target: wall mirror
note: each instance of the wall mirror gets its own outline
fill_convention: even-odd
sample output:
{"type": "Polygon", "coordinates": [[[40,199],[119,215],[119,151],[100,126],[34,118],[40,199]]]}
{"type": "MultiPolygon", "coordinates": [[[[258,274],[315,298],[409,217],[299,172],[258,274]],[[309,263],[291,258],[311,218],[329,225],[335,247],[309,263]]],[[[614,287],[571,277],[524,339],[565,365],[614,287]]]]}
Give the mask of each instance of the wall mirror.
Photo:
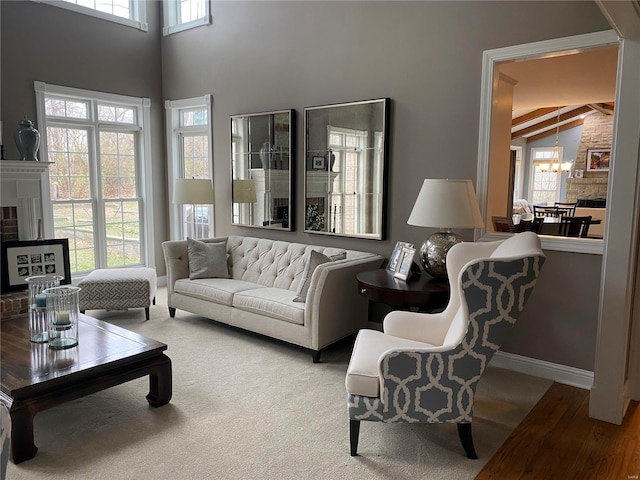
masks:
{"type": "Polygon", "coordinates": [[[384,231],[384,201],[388,148],[389,98],[305,108],[305,232],[382,240],[384,231]]]}
{"type": "Polygon", "coordinates": [[[236,225],[293,231],[294,227],[292,175],[295,162],[295,110],[283,110],[261,113],[230,116],[231,136],[232,216],[232,224],[236,225]]]}

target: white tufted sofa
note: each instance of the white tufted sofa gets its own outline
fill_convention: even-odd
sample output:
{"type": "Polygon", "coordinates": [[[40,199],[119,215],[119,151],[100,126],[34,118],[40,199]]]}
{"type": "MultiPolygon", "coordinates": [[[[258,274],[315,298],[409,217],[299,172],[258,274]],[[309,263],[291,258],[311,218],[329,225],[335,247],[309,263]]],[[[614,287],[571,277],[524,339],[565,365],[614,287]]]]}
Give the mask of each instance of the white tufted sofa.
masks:
{"type": "Polygon", "coordinates": [[[384,260],[382,256],[365,252],[240,236],[231,236],[202,240],[206,242],[226,242],[230,278],[210,278],[190,280],[187,240],[163,242],[163,249],[167,270],[167,297],[170,314],[173,318],[177,308],[218,321],[301,346],[311,350],[314,362],[318,362],[321,349],[358,331],[367,323],[367,300],[358,295],[356,277],[359,272],[379,268],[384,260]],[[346,254],[346,258],[319,265],[313,273],[305,302],[293,302],[312,249],[331,257],[346,254]]]}

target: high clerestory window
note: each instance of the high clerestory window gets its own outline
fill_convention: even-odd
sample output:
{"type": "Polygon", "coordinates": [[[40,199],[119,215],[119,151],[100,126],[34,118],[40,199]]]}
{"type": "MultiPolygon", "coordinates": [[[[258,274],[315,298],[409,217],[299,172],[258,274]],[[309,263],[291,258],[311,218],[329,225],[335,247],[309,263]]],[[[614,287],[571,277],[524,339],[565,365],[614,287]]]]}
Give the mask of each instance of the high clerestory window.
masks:
{"type": "Polygon", "coordinates": [[[146,10],[147,4],[146,0],[32,0],[73,11],[79,13],[126,25],[137,28],[144,31],[148,30],[146,10]]]}
{"type": "Polygon", "coordinates": [[[162,2],[163,10],[163,35],[168,35],[199,26],[206,25],[211,23],[210,8],[210,4],[209,0],[165,0],[162,2]]]}

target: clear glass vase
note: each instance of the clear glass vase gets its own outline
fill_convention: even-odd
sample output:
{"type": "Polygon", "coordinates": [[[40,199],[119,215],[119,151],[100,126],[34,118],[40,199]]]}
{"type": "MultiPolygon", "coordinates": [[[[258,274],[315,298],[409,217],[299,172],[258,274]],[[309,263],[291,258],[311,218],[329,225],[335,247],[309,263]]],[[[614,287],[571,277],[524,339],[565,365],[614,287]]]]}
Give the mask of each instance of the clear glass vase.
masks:
{"type": "Polygon", "coordinates": [[[49,344],[49,348],[59,350],[73,347],[78,345],[79,292],[82,288],[70,286],[59,286],[45,290],[49,344]]]}
{"type": "Polygon", "coordinates": [[[42,275],[38,276],[32,276],[25,279],[28,284],[28,306],[30,334],[30,341],[37,343],[44,343],[48,341],[48,330],[46,312],[46,295],[43,293],[46,289],[59,286],[63,277],[58,275],[42,275]]]}

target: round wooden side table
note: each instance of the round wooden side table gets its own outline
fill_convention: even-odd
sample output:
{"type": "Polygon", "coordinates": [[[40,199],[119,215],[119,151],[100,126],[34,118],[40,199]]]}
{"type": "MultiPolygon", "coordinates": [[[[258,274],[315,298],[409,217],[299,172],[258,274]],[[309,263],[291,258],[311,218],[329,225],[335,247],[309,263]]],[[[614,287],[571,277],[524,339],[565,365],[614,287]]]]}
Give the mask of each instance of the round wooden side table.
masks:
{"type": "Polygon", "coordinates": [[[405,281],[394,277],[393,272],[382,269],[358,273],[357,278],[359,295],[373,301],[385,304],[394,309],[401,309],[406,310],[415,309],[423,311],[436,311],[444,309],[448,302],[450,289],[448,279],[436,279],[423,272],[421,276],[405,281]]]}

